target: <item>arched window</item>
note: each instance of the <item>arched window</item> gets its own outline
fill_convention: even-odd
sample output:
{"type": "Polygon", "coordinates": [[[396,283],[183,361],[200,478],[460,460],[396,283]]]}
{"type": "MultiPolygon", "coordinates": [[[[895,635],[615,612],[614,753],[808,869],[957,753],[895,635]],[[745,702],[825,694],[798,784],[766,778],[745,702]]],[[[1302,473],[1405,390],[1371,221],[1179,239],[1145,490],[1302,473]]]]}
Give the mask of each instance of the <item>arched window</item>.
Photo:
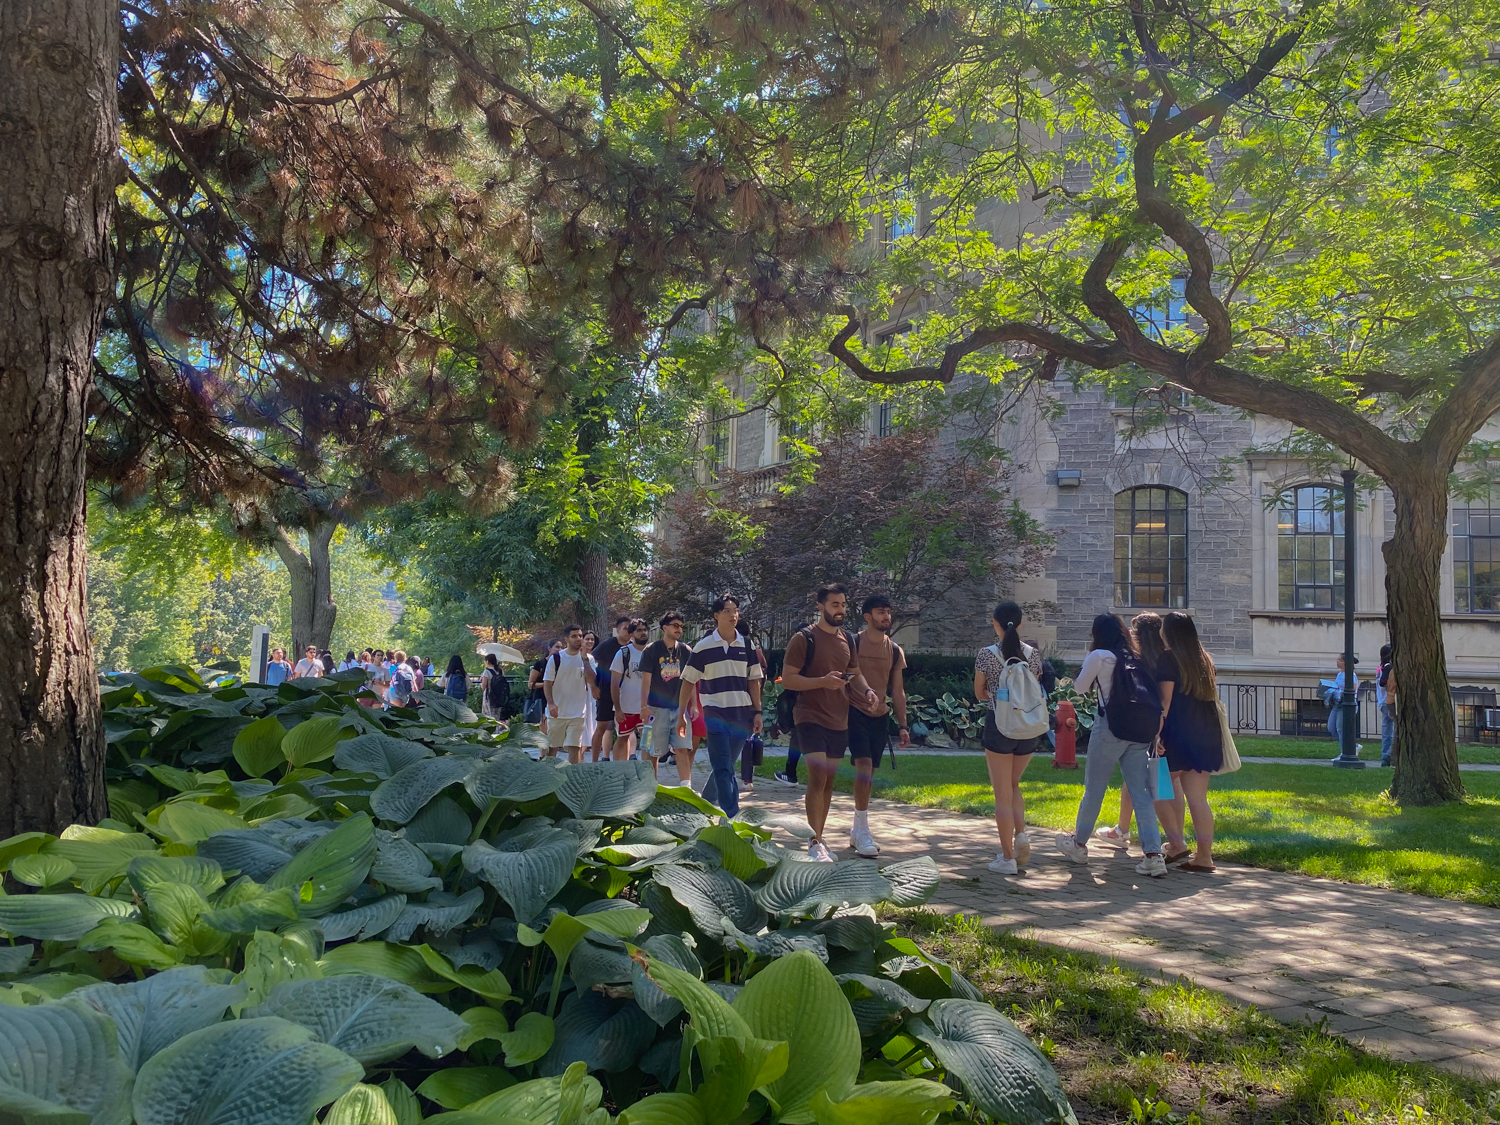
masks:
{"type": "Polygon", "coordinates": [[[1298,610],[1342,610],[1344,605],[1344,516],[1341,489],[1326,485],[1304,485],[1285,490],[1280,496],[1278,506],[1278,579],[1280,608],[1298,610]]]}
{"type": "Polygon", "coordinates": [[[1115,605],[1183,609],[1188,605],[1187,496],[1176,489],[1149,486],[1130,489],[1115,494],[1115,605]]]}
{"type": "Polygon", "coordinates": [[[1500,497],[1491,492],[1467,501],[1455,500],[1452,506],[1452,534],[1454,563],[1455,611],[1461,613],[1481,613],[1500,612],[1500,504],[1500,497]]]}

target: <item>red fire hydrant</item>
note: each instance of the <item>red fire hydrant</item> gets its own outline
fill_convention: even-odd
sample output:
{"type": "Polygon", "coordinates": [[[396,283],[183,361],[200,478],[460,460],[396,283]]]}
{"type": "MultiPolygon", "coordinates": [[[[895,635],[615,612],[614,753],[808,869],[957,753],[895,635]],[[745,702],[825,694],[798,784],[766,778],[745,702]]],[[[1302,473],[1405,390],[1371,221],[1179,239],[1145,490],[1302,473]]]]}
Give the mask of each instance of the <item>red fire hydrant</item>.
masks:
{"type": "Polygon", "coordinates": [[[1074,706],[1065,700],[1058,703],[1056,712],[1055,751],[1052,768],[1067,769],[1078,769],[1076,756],[1076,738],[1077,718],[1074,706]]]}

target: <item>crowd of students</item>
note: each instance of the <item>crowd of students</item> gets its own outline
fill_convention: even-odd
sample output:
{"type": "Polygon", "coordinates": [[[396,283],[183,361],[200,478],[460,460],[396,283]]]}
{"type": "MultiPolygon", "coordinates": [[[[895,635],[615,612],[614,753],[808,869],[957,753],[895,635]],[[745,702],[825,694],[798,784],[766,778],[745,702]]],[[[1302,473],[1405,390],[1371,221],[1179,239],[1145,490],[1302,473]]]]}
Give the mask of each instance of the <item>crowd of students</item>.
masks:
{"type": "MultiPolygon", "coordinates": [[[[275,686],[290,679],[325,676],[360,668],[367,674],[363,685],[373,697],[361,698],[362,705],[374,708],[408,703],[413,693],[421,691],[430,680],[448,696],[458,700],[466,700],[468,691],[468,676],[461,657],[456,654],[450,657],[446,671],[439,677],[430,661],[400,650],[366,649],[358,654],[349,649],[342,660],[336,660],[332,652],[307,645],[302,658],[294,665],[289,662],[285,649],[273,649],[265,674],[265,684],[275,686]]],[[[493,657],[488,657],[482,685],[489,690],[489,678],[505,679],[493,657]]],[[[485,714],[499,718],[499,710],[491,708],[486,693],[485,714]]]]}

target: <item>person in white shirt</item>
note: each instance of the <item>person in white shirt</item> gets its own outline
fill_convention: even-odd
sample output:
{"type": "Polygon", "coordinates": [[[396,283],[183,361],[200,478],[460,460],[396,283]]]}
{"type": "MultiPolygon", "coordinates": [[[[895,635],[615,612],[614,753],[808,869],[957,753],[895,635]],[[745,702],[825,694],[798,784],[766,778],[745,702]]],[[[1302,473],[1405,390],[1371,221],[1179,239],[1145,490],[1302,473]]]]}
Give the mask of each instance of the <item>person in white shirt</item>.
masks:
{"type": "Polygon", "coordinates": [[[298,661],[293,673],[293,678],[312,677],[322,677],[325,670],[321,661],[318,657],[318,651],[315,645],[307,645],[304,658],[298,661]]]}
{"type": "Polygon", "coordinates": [[[643,618],[634,618],[629,622],[630,642],[616,652],[610,667],[611,679],[611,698],[616,717],[617,737],[611,749],[611,760],[626,760],[634,757],[641,720],[642,657],[649,640],[649,623],[643,618]]]}
{"type": "Polygon", "coordinates": [[[582,627],[570,624],[564,631],[564,649],[547,658],[542,679],[542,686],[547,703],[549,748],[548,757],[555,756],[559,749],[566,749],[570,763],[580,763],[582,759],[584,717],[589,696],[588,682],[594,673],[593,660],[582,653],[582,627]]]}

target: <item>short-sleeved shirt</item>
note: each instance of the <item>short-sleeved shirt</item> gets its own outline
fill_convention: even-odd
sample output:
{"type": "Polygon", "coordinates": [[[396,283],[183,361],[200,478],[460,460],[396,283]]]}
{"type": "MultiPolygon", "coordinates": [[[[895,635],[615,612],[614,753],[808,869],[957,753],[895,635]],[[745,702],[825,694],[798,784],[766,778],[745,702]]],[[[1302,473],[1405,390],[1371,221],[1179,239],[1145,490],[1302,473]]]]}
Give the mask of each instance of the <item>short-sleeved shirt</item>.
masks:
{"type": "MultiPolygon", "coordinates": [[[[810,630],[800,630],[792,637],[785,654],[783,669],[801,672],[806,656],[808,632],[813,633],[813,656],[804,675],[810,678],[819,678],[833,671],[857,674],[861,671],[860,663],[845,631],[830,632],[815,627],[810,630]]],[[[848,730],[848,693],[845,683],[836,687],[799,690],[793,720],[798,724],[811,723],[829,730],[848,730]]]]}
{"type": "MultiPolygon", "coordinates": [[[[999,645],[992,645],[980,650],[976,656],[976,670],[984,675],[989,698],[992,702],[1004,667],[1004,660],[999,651],[999,645]]],[[[1040,680],[1042,669],[1042,658],[1039,650],[1022,641],[1022,652],[1031,673],[1040,680]]]]}
{"type": "Polygon", "coordinates": [[[536,687],[529,690],[529,699],[544,699],[545,695],[541,685],[542,681],[541,676],[545,673],[545,669],[550,657],[544,657],[531,664],[531,670],[539,674],[536,687]]]}
{"type": "Polygon", "coordinates": [[[277,661],[272,661],[267,666],[265,683],[269,686],[275,686],[284,682],[288,677],[289,667],[285,662],[277,661]]]}
{"type": "Polygon", "coordinates": [[[755,710],[749,691],[749,682],[763,679],[763,672],[757,659],[743,636],[737,633],[732,641],[726,641],[715,629],[695,644],[687,667],[682,674],[683,681],[699,684],[699,701],[705,712],[724,722],[747,726],[752,722],[755,710]]]}
{"type": "Polygon", "coordinates": [[[317,659],[302,658],[297,664],[293,674],[294,678],[313,677],[320,677],[325,673],[321,660],[317,659]]]}
{"type": "Polygon", "coordinates": [[[651,677],[648,705],[654,708],[677,709],[680,698],[680,679],[692,656],[692,649],[681,641],[670,647],[661,639],[648,646],[641,658],[641,673],[651,677]]]}
{"type": "Polygon", "coordinates": [[[587,702],[592,696],[588,689],[588,681],[595,671],[592,659],[580,653],[570,654],[564,650],[546,659],[543,681],[553,683],[552,702],[557,708],[559,718],[581,718],[585,715],[587,702]]]}
{"type": "MultiPolygon", "coordinates": [[[[597,668],[608,672],[613,666],[614,657],[623,647],[615,636],[611,635],[595,645],[592,655],[597,668]]],[[[610,700],[610,694],[606,687],[610,676],[604,676],[605,684],[601,686],[601,703],[610,700]]]]}
{"type": "Polygon", "coordinates": [[[1216,699],[1203,700],[1188,696],[1180,690],[1181,676],[1180,667],[1172,652],[1165,652],[1157,670],[1158,683],[1174,683],[1174,689],[1161,734],[1161,742],[1168,752],[1169,767],[1201,770],[1209,773],[1222,763],[1222,735],[1216,699]]]}
{"type": "Polygon", "coordinates": [[[628,715],[638,715],[641,710],[642,665],[645,649],[637,649],[633,643],[622,647],[613,658],[610,668],[611,675],[616,672],[621,673],[620,694],[620,711],[628,715]]]}
{"type": "Polygon", "coordinates": [[[858,663],[865,680],[877,695],[876,703],[870,704],[859,692],[849,691],[849,704],[872,718],[884,717],[889,711],[887,699],[894,671],[904,669],[906,665],[903,650],[886,634],[864,630],[856,636],[856,654],[858,663]]]}

